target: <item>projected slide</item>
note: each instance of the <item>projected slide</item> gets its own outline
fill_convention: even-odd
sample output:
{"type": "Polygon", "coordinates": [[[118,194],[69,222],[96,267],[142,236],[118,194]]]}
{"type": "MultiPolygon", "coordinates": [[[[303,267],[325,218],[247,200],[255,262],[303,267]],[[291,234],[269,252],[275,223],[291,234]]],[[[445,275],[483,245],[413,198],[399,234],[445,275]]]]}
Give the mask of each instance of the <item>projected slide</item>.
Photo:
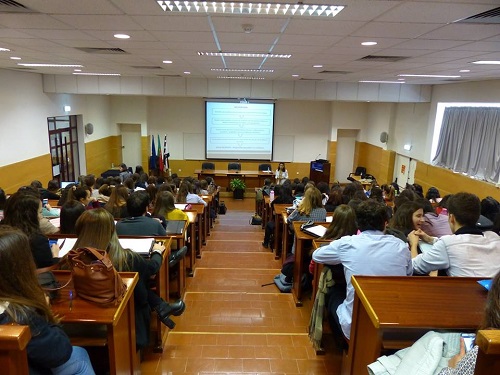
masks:
{"type": "Polygon", "coordinates": [[[271,160],[273,151],[274,103],[244,103],[212,102],[206,101],[206,159],[238,159],[271,160]]]}

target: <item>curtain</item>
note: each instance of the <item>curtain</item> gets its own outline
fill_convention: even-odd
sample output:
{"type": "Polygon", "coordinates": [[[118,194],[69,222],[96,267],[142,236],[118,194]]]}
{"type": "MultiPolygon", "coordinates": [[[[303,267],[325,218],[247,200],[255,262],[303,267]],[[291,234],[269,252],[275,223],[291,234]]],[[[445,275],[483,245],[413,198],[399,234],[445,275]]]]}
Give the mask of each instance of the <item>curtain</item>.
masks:
{"type": "Polygon", "coordinates": [[[500,108],[482,107],[449,107],[445,109],[436,155],[432,162],[435,165],[451,169],[456,172],[465,173],[470,176],[496,183],[499,181],[500,173],[500,108]]]}

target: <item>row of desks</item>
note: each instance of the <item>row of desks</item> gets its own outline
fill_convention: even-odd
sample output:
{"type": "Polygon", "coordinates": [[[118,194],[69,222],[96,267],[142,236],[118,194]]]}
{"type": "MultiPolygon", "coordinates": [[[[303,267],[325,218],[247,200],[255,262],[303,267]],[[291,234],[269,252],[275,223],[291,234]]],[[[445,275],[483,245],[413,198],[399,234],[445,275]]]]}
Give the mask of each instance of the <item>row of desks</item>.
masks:
{"type": "MultiPolygon", "coordinates": [[[[140,374],[140,364],[135,345],[135,319],[133,291],[138,279],[137,273],[120,273],[127,286],[126,295],[118,305],[104,307],[93,304],[76,296],[73,300],[70,308],[69,297],[69,291],[73,288],[71,283],[60,292],[60,297],[53,302],[52,307],[53,311],[62,317],[62,323],[105,327],[105,337],[72,337],[72,344],[77,345],[89,345],[93,346],[100,341],[107,346],[110,365],[110,374],[140,374]]],[[[170,282],[168,262],[168,255],[174,241],[178,250],[185,244],[187,230],[191,239],[189,247],[189,255],[186,260],[181,259],[179,263],[179,276],[177,280],[179,297],[182,298],[185,292],[185,282],[186,272],[193,277],[197,257],[201,257],[202,247],[206,243],[206,239],[210,234],[210,229],[213,224],[209,213],[215,204],[214,196],[202,196],[208,204],[207,208],[202,204],[191,204],[184,210],[189,217],[183,234],[164,236],[155,236],[155,241],[163,242],[166,249],[162,266],[155,278],[155,288],[160,297],[168,301],[170,297],[170,282]]],[[[154,351],[161,352],[167,335],[167,328],[157,319],[154,351]]],[[[70,271],[54,271],[57,280],[64,284],[70,277],[70,271]]],[[[51,238],[67,237],[61,235],[50,235],[51,238]]],[[[133,238],[129,236],[119,236],[123,238],[133,238]]],[[[93,328],[87,331],[92,332],[93,328]]]]}
{"type": "MultiPolygon", "coordinates": [[[[355,291],[351,337],[347,354],[343,360],[342,375],[367,373],[367,365],[375,361],[381,354],[383,349],[400,349],[406,347],[430,330],[475,331],[482,321],[487,291],[477,283],[478,278],[438,277],[382,277],[354,276],[352,281],[355,291]]],[[[275,220],[274,247],[276,258],[284,260],[289,247],[286,209],[289,205],[275,204],[272,212],[268,197],[265,197],[260,207],[264,227],[269,220],[275,220]]],[[[303,246],[306,241],[312,240],[315,248],[329,241],[316,239],[312,236],[300,230],[301,222],[293,222],[293,229],[295,240],[295,262],[292,293],[296,306],[302,306],[303,293],[300,286],[300,277],[304,272],[302,259],[305,255],[303,246]]],[[[317,289],[317,273],[313,282],[313,299],[317,289]]],[[[330,223],[315,223],[326,226],[330,223]]],[[[500,367],[498,361],[495,366],[500,367]]]]}

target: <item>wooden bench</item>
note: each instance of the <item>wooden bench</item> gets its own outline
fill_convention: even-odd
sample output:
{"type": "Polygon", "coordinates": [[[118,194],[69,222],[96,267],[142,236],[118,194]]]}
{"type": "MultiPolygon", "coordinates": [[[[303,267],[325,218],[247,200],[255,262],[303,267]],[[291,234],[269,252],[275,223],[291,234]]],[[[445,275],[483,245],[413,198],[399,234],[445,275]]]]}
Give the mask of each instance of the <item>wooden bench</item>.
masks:
{"type": "Polygon", "coordinates": [[[28,375],[29,373],[27,354],[27,346],[31,338],[30,330],[28,326],[12,325],[0,325],[0,364],[1,372],[7,374],[28,375]]]}
{"type": "Polygon", "coordinates": [[[476,343],[479,347],[479,348],[474,375],[483,375],[500,374],[500,330],[481,330],[477,332],[476,343]]]}

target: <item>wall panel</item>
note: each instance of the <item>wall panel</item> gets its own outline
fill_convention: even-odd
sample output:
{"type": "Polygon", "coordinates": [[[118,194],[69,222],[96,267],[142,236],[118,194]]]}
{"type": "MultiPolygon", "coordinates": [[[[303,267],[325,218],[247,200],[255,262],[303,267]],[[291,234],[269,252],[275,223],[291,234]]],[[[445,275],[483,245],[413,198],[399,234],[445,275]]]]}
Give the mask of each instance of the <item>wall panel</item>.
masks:
{"type": "Polygon", "coordinates": [[[87,174],[93,174],[97,177],[101,175],[101,173],[111,168],[112,164],[118,166],[122,161],[121,135],[117,136],[110,136],[91,142],[85,143],[87,174]]]}
{"type": "Polygon", "coordinates": [[[46,187],[48,181],[52,179],[52,175],[51,158],[50,154],[47,154],[19,162],[3,166],[0,167],[0,179],[1,183],[0,187],[7,193],[10,194],[16,192],[20,186],[28,185],[34,180],[38,180],[46,187]]]}

